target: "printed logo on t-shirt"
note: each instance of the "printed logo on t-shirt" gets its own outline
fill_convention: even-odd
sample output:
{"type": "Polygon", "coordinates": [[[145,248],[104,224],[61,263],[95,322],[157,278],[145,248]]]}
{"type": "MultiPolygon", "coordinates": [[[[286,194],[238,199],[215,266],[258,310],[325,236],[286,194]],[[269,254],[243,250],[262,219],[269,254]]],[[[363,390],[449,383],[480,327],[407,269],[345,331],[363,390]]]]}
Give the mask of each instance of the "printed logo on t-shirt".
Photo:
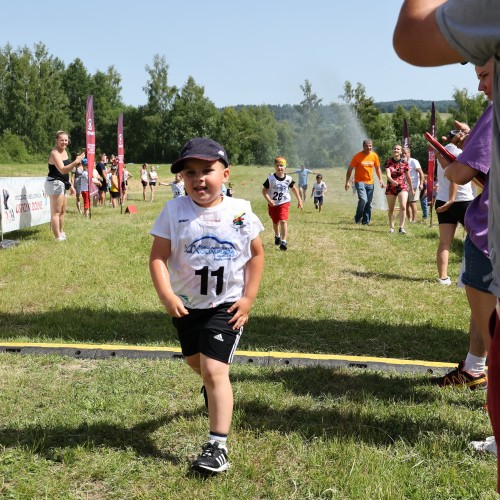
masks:
{"type": "Polygon", "coordinates": [[[188,254],[211,255],[215,261],[226,261],[233,260],[237,255],[237,253],[234,244],[229,241],[221,240],[215,236],[205,236],[200,238],[185,246],[184,252],[188,254]]]}
{"type": "Polygon", "coordinates": [[[246,213],[241,213],[241,214],[234,217],[232,223],[233,227],[239,229],[243,228],[246,224],[245,223],[244,215],[245,217],[246,213]]]}

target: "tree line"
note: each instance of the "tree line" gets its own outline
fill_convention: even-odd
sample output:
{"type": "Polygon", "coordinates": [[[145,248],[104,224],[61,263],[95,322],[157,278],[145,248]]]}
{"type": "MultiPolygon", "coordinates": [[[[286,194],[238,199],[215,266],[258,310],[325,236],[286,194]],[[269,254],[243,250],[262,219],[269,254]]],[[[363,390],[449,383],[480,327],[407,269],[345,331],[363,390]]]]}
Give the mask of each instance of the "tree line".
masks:
{"type": "MultiPolygon", "coordinates": [[[[175,159],[183,144],[193,136],[210,136],[225,146],[233,164],[270,165],[276,155],[284,155],[292,166],[302,164],[315,168],[346,165],[366,137],[371,138],[381,159],[390,156],[394,144],[402,141],[404,118],[409,124],[413,154],[425,167],[427,163],[427,145],[422,135],[430,126],[430,110],[422,112],[422,103],[411,101],[411,109],[400,104],[390,113],[386,112],[367,95],[365,87],[360,83],[354,86],[346,80],[339,103],[325,103],[313,90],[311,82],[307,80],[300,86],[304,99],[297,105],[274,106],[270,105],[237,106],[218,109],[205,93],[205,89],[190,76],[181,88],[169,83],[169,67],[164,56],[155,55],[151,65],[145,65],[146,79],[144,88],[147,104],[136,107],[124,104],[121,95],[121,76],[113,66],[91,75],[79,57],[67,65],[49,53],[43,43],[38,43],[31,49],[27,47],[14,48],[8,44],[0,49],[0,162],[6,163],[45,160],[54,142],[55,131],[62,129],[69,132],[75,152],[85,144],[85,106],[88,95],[94,95],[94,106],[97,152],[116,153],[117,118],[120,113],[124,115],[125,162],[169,163],[175,159]]],[[[453,118],[473,125],[488,103],[483,94],[469,95],[467,91],[457,89],[445,109],[437,109],[437,136],[453,128],[453,118]],[[445,120],[440,113],[449,113],[445,120]]]]}

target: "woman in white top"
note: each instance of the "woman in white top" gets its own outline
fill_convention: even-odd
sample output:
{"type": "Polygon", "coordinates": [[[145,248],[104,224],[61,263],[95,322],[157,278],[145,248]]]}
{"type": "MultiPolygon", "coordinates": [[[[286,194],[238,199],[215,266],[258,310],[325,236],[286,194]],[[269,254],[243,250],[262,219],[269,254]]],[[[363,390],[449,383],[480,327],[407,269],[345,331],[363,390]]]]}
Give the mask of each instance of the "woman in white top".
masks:
{"type": "Polygon", "coordinates": [[[154,202],[154,195],[156,183],[158,179],[158,175],[153,165],[150,166],[149,177],[150,197],[150,202],[154,202]]]}
{"type": "MultiPolygon", "coordinates": [[[[472,187],[470,182],[464,185],[459,185],[451,182],[445,178],[443,168],[438,162],[437,173],[437,179],[438,185],[436,197],[435,208],[438,217],[439,227],[439,243],[436,256],[438,273],[439,275],[438,280],[441,285],[451,285],[451,280],[448,274],[448,264],[450,248],[455,234],[458,223],[464,225],[465,213],[469,205],[474,198],[472,187]]],[[[445,146],[450,152],[457,156],[462,152],[456,145],[462,138],[460,133],[458,133],[451,138],[450,143],[445,146]]]]}

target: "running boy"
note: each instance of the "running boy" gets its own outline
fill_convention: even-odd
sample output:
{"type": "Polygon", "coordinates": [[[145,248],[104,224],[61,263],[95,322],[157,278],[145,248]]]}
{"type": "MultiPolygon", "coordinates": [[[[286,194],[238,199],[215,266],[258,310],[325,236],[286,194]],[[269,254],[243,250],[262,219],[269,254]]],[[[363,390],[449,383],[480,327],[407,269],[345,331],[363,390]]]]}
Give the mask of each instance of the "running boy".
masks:
{"type": "Polygon", "coordinates": [[[316,183],[313,185],[311,193],[311,198],[314,194],[314,204],[316,209],[319,209],[319,212],[321,212],[324,199],[324,195],[327,191],[327,187],[325,183],[321,174],[316,174],[316,183]]]}
{"type": "Polygon", "coordinates": [[[226,442],[233,414],[233,396],[229,375],[229,367],[258,290],[263,270],[264,256],[259,234],[264,228],[247,201],[221,195],[221,185],[229,179],[228,159],[223,147],[209,138],[195,138],[185,144],[178,159],[171,166],[172,173],[182,172],[187,195],[169,200],[155,222],[151,232],[154,237],[149,265],[153,283],[159,297],[177,330],[183,354],[189,366],[202,377],[210,424],[208,442],[203,446],[201,454],[192,463],[191,467],[201,472],[216,473],[227,470],[229,466],[226,442]]]}
{"type": "Polygon", "coordinates": [[[298,190],[291,176],[286,175],[286,158],[278,156],[274,159],[275,173],[268,176],[264,183],[262,193],[268,204],[268,212],[272,220],[275,237],[275,245],[279,246],[280,250],[287,251],[287,234],[288,230],[287,225],[291,196],[289,191],[292,190],[298,201],[298,207],[302,209],[303,204],[298,190]]]}

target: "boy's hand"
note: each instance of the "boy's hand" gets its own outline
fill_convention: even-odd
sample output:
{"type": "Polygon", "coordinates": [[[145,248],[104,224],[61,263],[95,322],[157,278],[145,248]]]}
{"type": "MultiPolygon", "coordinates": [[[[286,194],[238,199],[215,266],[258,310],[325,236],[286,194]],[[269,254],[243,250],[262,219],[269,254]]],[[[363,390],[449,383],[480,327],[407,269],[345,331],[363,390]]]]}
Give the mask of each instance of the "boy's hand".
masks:
{"type": "Polygon", "coordinates": [[[185,307],[184,304],[178,295],[174,295],[164,304],[168,314],[173,317],[178,317],[176,318],[182,317],[190,313],[188,311],[185,307]]]}
{"type": "Polygon", "coordinates": [[[301,211],[303,208],[303,204],[301,199],[299,199],[298,202],[298,207],[301,211]]]}
{"type": "Polygon", "coordinates": [[[248,298],[243,296],[232,305],[227,311],[229,313],[236,311],[232,319],[227,322],[233,326],[232,330],[237,330],[245,325],[248,321],[251,308],[253,301],[248,298]]]}

